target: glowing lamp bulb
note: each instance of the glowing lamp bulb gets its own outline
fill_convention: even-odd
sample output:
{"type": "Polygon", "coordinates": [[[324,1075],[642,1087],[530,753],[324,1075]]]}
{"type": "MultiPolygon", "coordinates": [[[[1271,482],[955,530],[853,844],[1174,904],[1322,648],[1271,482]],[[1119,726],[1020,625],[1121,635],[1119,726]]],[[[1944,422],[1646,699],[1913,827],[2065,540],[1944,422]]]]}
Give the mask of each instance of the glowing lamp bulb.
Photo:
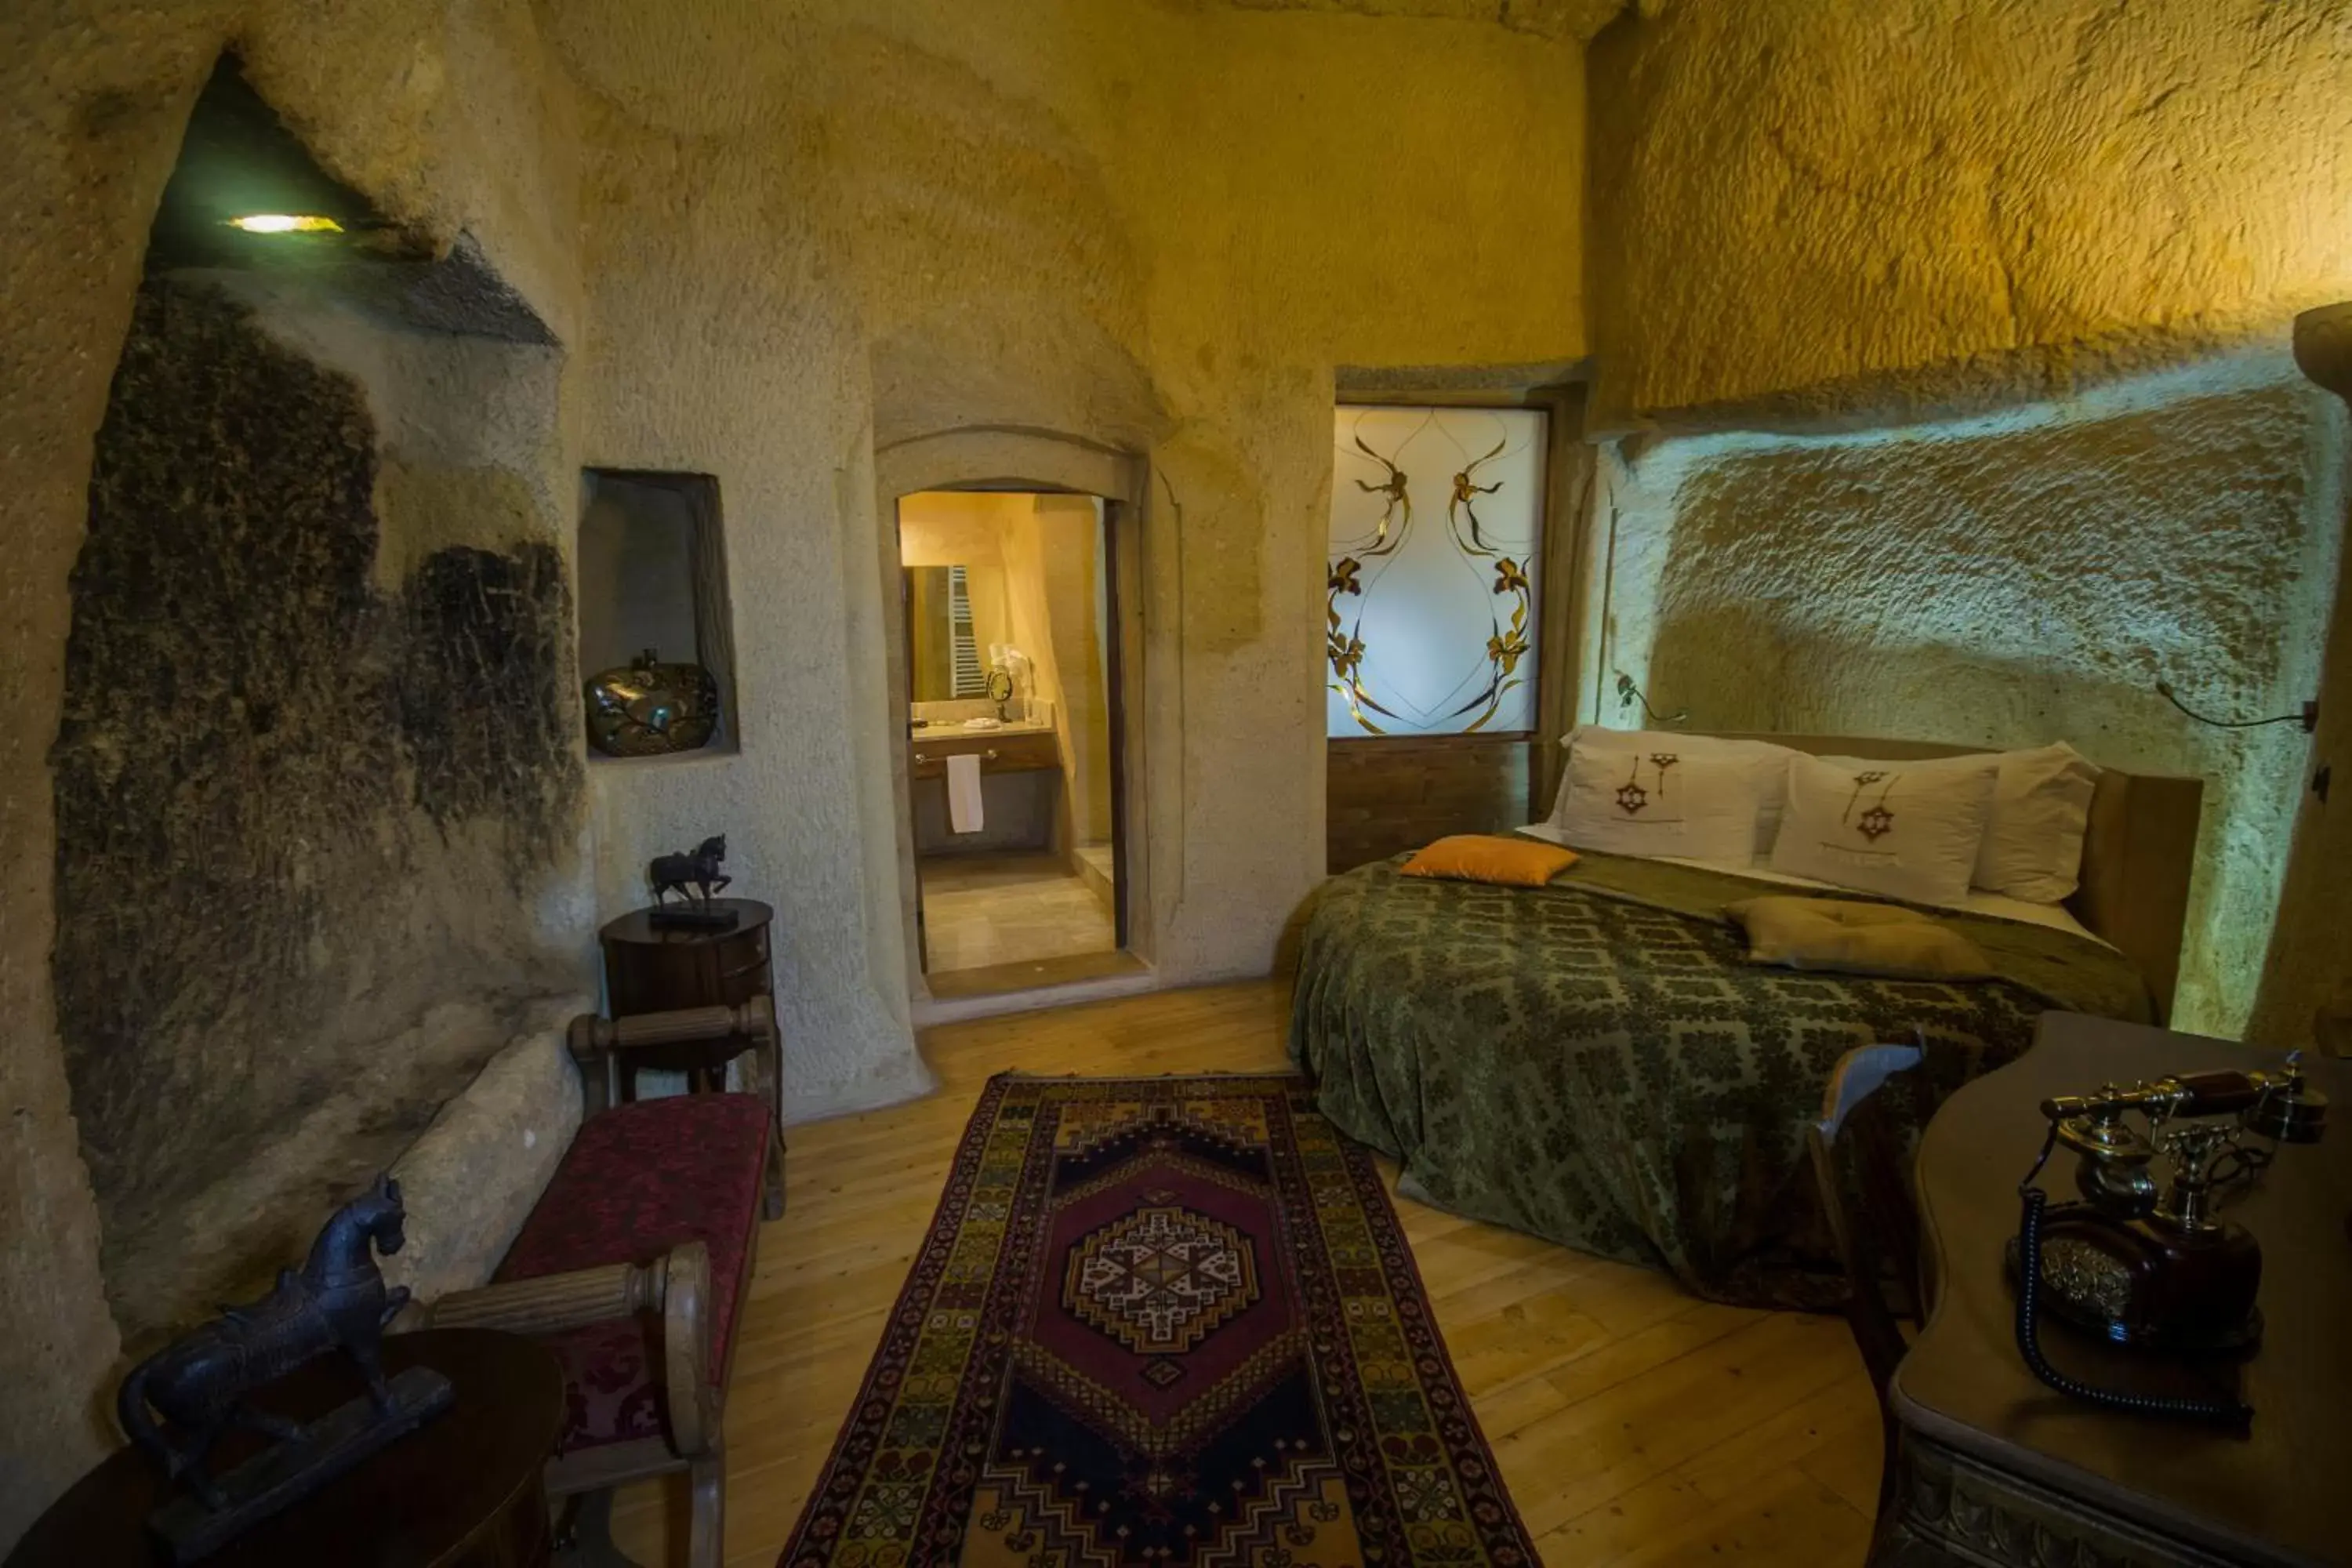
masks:
{"type": "Polygon", "coordinates": [[[317,215],[253,214],[228,219],[230,226],[247,233],[264,235],[342,233],[341,226],[331,217],[317,215]]]}

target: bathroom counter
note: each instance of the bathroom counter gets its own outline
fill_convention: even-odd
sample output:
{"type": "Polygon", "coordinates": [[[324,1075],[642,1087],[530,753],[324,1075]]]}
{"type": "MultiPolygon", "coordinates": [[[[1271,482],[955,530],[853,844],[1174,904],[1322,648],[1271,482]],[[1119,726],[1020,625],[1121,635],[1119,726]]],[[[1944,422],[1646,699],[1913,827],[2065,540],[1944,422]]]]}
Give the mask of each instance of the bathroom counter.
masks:
{"type": "Polygon", "coordinates": [[[1010,727],[987,732],[942,730],[916,735],[909,742],[912,777],[920,778],[943,776],[948,757],[967,754],[977,756],[985,773],[1036,770],[1059,771],[1060,752],[1050,726],[1010,727]]]}
{"type": "Polygon", "coordinates": [[[978,732],[945,727],[916,734],[908,742],[909,774],[918,854],[1034,852],[1051,848],[1063,781],[1058,743],[1050,725],[1032,723],[978,732]],[[950,826],[945,779],[951,757],[973,756],[979,767],[986,826],[975,833],[956,834],[950,826]]]}
{"type": "Polygon", "coordinates": [[[980,740],[1009,736],[1052,733],[1055,726],[1048,721],[1009,721],[992,729],[969,729],[960,722],[947,722],[923,725],[911,731],[910,738],[919,742],[938,742],[950,740],[980,740]]]}

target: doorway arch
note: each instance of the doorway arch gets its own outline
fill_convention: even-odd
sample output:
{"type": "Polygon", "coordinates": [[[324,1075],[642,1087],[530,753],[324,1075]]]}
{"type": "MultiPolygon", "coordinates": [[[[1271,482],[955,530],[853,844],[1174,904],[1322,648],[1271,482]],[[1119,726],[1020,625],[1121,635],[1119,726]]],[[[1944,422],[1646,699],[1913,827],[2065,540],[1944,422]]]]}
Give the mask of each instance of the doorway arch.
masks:
{"type": "Polygon", "coordinates": [[[933,490],[1021,491],[1092,496],[1102,503],[1110,534],[1118,625],[1105,629],[1122,649],[1117,681],[1127,719],[1120,735],[1119,807],[1126,847],[1121,868],[1128,915],[1126,950],[1150,966],[1154,948],[1150,868],[1155,844],[1150,829],[1147,734],[1153,729],[1146,677],[1148,656],[1143,629],[1145,529],[1150,461],[1146,455],[1067,434],[1014,426],[968,426],[901,439],[875,451],[877,564],[880,580],[893,795],[898,857],[898,889],[908,994],[918,1006],[930,1000],[917,932],[920,896],[913,831],[907,738],[911,713],[897,514],[901,497],[933,490]]]}

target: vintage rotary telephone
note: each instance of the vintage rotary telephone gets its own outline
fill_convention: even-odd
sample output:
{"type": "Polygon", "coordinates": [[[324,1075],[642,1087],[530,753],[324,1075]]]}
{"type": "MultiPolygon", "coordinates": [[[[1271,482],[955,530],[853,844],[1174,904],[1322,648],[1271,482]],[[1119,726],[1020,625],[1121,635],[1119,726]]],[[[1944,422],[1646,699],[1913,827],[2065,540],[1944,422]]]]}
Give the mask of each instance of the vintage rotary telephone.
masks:
{"type": "Polygon", "coordinates": [[[2050,1131],[2019,1189],[2022,1214],[2010,1258],[2016,1289],[2016,1334],[2021,1354],[2040,1381],[2065,1394],[2110,1408],[2244,1426],[2252,1412],[2239,1402],[2144,1395],[2086,1384],[2052,1367],[2041,1350],[2038,1321],[2042,1310],[2117,1344],[2179,1352],[2242,1351],[2260,1340],[2261,1248],[2252,1235],[2214,1213],[2217,1193],[2266,1167],[2273,1151],[2248,1144],[2248,1136],[2280,1143],[2314,1143],[2325,1130],[2326,1097],[2307,1086],[2296,1054],[2279,1070],[2186,1073],[2042,1102],[2050,1131]],[[2061,1142],[2081,1156],[2075,1181],[2083,1199],[2052,1205],[2033,1181],[2061,1142]],[[2170,1162],[2170,1185],[2160,1188],[2148,1167],[2160,1155],[2170,1162]],[[2144,1131],[2126,1120],[2135,1113],[2145,1120],[2144,1131]]]}

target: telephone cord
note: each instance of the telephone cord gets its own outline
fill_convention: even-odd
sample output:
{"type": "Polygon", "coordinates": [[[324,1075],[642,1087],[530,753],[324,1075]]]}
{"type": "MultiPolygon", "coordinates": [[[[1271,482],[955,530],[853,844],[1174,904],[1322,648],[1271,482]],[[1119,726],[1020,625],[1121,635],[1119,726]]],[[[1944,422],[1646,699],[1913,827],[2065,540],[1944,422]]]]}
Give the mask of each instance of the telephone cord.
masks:
{"type": "Polygon", "coordinates": [[[2236,1400],[2206,1400],[2138,1394],[2095,1386],[2074,1379],[2053,1366],[2042,1353],[2039,1339],[2039,1299],[2041,1289],[2042,1225],[2048,1194],[2033,1185],[2031,1173],[2019,1190],[2021,1198],[2015,1323],[2017,1345],[2029,1369],[2044,1384],[2059,1392],[2089,1404],[2130,1413],[2197,1421],[2233,1428],[2242,1433],[2251,1426],[2252,1408],[2236,1400]]]}

